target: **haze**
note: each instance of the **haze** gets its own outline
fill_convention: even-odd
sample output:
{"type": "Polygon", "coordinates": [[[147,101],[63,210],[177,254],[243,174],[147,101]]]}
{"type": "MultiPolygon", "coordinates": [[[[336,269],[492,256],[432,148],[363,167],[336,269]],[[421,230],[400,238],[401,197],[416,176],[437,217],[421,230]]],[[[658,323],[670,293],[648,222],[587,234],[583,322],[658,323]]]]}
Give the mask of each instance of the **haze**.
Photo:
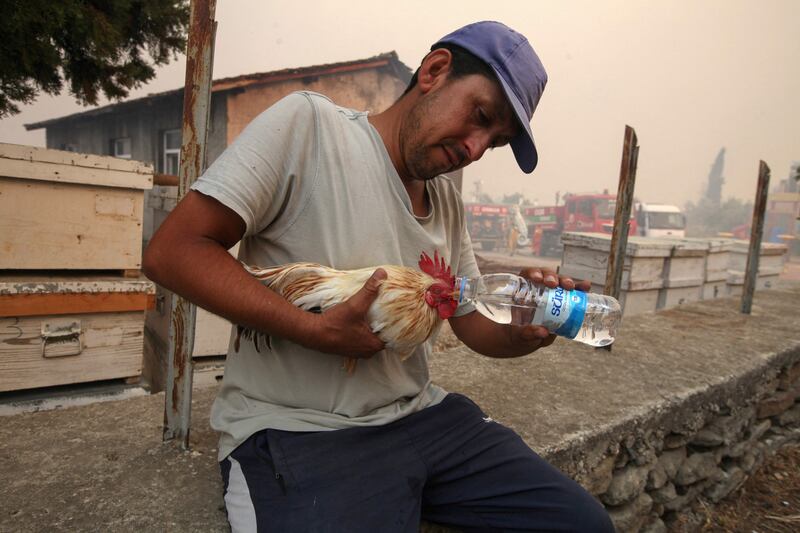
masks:
{"type": "MultiPolygon", "coordinates": [[[[322,2],[218,0],[214,78],[364,58],[392,50],[413,70],[436,39],[464,24],[483,19],[499,20],[527,35],[548,70],[549,82],[532,124],[541,160],[533,175],[524,175],[517,167],[509,148],[495,150],[465,170],[464,195],[469,199],[480,179],[484,191],[497,199],[517,191],[541,205],[554,203],[556,192],[616,191],[624,124],[635,127],[641,145],[635,195],[643,201],[683,204],[702,195],[710,167],[720,147],[727,147],[723,196],[753,200],[759,158],[771,165],[773,183],[787,176],[792,160],[800,160],[800,30],[800,3],[792,0],[744,1],[580,1],[548,2],[408,1],[391,3],[374,1],[322,2]]],[[[0,141],[44,146],[44,130],[26,132],[22,125],[84,110],[69,94],[54,97],[42,96],[14,117],[0,121],[0,141]]],[[[157,79],[131,94],[135,97],[183,86],[183,57],[158,72],[157,79]]]]}

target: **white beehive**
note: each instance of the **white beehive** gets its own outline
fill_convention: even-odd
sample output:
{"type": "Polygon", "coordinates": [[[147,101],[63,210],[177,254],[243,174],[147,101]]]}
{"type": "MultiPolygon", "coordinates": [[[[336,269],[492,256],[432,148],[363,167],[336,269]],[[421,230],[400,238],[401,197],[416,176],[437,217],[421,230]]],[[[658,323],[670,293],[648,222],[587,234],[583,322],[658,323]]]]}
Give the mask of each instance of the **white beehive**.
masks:
{"type": "MultiPolygon", "coordinates": [[[[665,261],[671,254],[671,245],[666,242],[629,235],[623,265],[620,300],[624,314],[629,315],[656,310],[658,301],[659,290],[664,286],[664,273],[665,261]]],[[[561,236],[564,247],[560,273],[574,278],[592,281],[592,291],[602,292],[605,282],[611,238],[610,234],[566,232],[561,236]]]]}

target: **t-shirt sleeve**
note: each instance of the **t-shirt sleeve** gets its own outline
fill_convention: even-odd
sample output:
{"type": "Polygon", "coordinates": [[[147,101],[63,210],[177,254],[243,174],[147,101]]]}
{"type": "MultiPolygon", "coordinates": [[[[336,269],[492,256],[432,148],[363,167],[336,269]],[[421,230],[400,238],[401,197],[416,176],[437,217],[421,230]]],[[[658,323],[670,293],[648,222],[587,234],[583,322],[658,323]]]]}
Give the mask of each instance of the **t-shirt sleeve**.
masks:
{"type": "MultiPolygon", "coordinates": [[[[193,185],[192,189],[214,198],[237,213],[246,223],[245,235],[250,236],[261,232],[276,224],[281,213],[298,213],[301,209],[293,209],[303,202],[304,194],[316,178],[317,157],[316,126],[316,114],[314,105],[308,94],[294,93],[282,99],[256,117],[193,185]]],[[[292,220],[283,220],[281,224],[290,224],[292,220]]]]}
{"type": "MultiPolygon", "coordinates": [[[[460,252],[457,277],[475,277],[480,276],[480,272],[475,257],[470,236],[468,232],[463,206],[459,201],[460,214],[462,219],[461,224],[460,252]]],[[[472,304],[462,303],[455,311],[454,316],[459,317],[470,313],[476,309],[472,304]]]]}

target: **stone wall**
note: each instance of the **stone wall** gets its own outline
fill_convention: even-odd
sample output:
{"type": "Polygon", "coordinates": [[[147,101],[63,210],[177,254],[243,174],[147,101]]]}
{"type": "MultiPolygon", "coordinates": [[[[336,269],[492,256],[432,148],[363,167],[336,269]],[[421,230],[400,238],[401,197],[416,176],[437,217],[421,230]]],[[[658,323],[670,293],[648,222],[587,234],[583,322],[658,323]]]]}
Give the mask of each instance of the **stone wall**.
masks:
{"type": "Polygon", "coordinates": [[[591,470],[578,476],[578,480],[605,504],[619,532],[658,532],[672,530],[690,530],[699,525],[701,519],[691,507],[701,499],[715,504],[742,485],[748,475],[758,468],[766,457],[787,444],[800,442],[800,363],[796,363],[759,383],[753,396],[730,397],[725,403],[702,406],[690,416],[666,427],[657,427],[633,432],[620,441],[606,441],[605,451],[591,470]]]}

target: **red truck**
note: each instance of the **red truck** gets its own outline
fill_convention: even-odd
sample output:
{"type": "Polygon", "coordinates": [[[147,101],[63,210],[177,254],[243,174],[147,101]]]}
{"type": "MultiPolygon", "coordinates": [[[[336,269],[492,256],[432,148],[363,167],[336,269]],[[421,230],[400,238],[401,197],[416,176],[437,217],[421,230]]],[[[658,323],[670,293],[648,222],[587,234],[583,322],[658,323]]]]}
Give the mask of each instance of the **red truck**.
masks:
{"type": "MultiPolygon", "coordinates": [[[[608,194],[566,194],[562,205],[548,206],[521,206],[521,212],[527,223],[533,255],[559,255],[561,247],[560,238],[562,232],[571,231],[611,233],[615,214],[616,196],[608,194]]],[[[465,207],[468,226],[472,240],[481,244],[482,249],[489,250],[506,245],[510,211],[510,206],[499,204],[483,204],[467,203],[465,207]]],[[[635,218],[631,217],[629,234],[635,234],[636,230],[635,218]]]]}
{"type": "Polygon", "coordinates": [[[473,244],[479,243],[482,250],[490,251],[506,246],[508,230],[510,221],[510,206],[502,204],[492,204],[466,203],[465,211],[468,230],[473,244]]]}

